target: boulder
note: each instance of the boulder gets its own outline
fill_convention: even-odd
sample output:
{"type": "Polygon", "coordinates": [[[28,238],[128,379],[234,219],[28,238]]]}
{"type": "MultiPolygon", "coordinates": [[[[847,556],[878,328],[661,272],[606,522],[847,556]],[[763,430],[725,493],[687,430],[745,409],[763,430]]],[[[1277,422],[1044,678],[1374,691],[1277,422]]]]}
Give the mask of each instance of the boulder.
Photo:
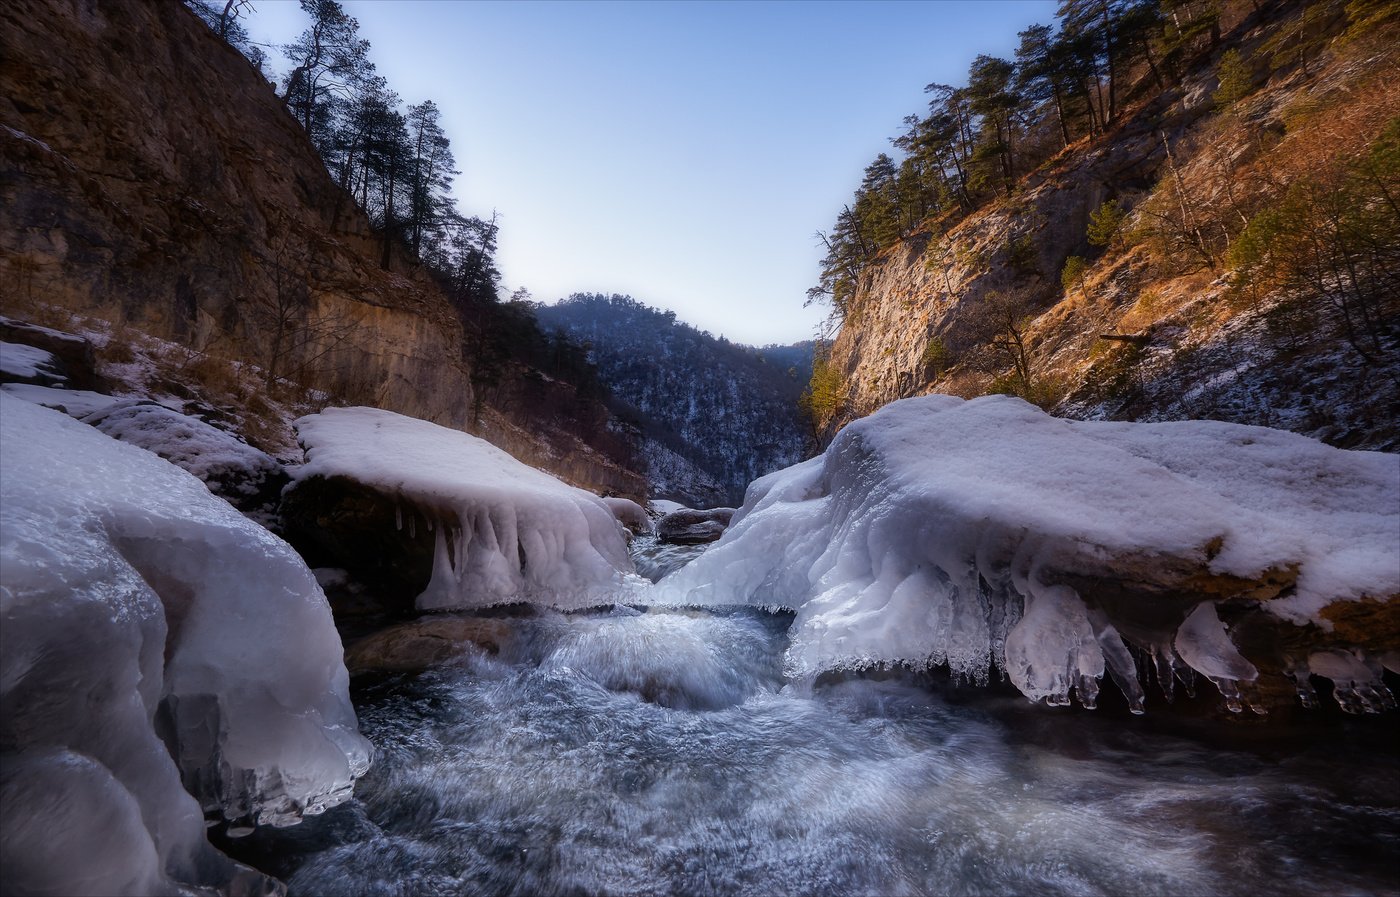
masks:
{"type": "Polygon", "coordinates": [[[6,342],[26,345],[48,353],[56,359],[69,387],[75,389],[101,391],[103,385],[102,378],[98,374],[94,347],[90,340],[80,336],[5,317],[0,316],[0,339],[6,342]]]}
{"type": "Polygon", "coordinates": [[[47,351],[25,344],[0,341],[0,382],[37,385],[49,387],[62,387],[68,383],[67,372],[59,359],[47,351]]]}
{"type": "Polygon", "coordinates": [[[347,649],[345,659],[348,670],[353,675],[375,672],[421,672],[466,651],[475,650],[497,655],[505,643],[512,638],[514,630],[511,620],[504,618],[467,616],[454,614],[425,617],[381,630],[354,643],[347,649]]]}
{"type": "Polygon", "coordinates": [[[708,509],[682,509],[666,515],[657,524],[656,530],[659,542],[685,545],[702,544],[716,541],[722,536],[736,510],[724,507],[708,509]]]}
{"type": "Polygon", "coordinates": [[[640,505],[628,499],[617,497],[605,497],[601,500],[608,506],[621,525],[633,536],[645,534],[654,532],[654,525],[646,510],[640,505]]]}

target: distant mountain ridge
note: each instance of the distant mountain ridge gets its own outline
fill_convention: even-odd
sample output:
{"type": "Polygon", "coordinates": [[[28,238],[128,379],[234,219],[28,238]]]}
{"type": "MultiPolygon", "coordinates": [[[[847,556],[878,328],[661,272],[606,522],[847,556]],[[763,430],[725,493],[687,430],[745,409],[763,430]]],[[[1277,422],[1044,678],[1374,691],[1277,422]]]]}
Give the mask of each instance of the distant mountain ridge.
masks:
{"type": "Polygon", "coordinates": [[[642,452],[655,495],[692,504],[708,505],[739,502],[749,481],[804,458],[809,429],[798,409],[798,399],[811,373],[813,343],[756,348],[730,342],[677,320],[674,312],[658,310],[625,295],[576,294],[554,305],[538,306],[536,312],[542,327],[563,329],[571,338],[583,344],[614,397],[632,407],[642,436],[642,452]]]}

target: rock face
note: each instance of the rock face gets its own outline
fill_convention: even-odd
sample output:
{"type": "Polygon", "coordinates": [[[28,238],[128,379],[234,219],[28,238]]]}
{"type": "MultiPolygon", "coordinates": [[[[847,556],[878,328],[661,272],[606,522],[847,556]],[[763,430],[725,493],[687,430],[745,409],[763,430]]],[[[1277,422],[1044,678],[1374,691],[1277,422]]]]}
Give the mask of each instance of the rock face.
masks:
{"type": "Polygon", "coordinates": [[[681,545],[703,544],[718,540],[723,534],[735,512],[735,508],[713,508],[701,510],[684,509],[670,513],[660,519],[655,526],[659,542],[681,545]]]}
{"type": "MultiPolygon", "coordinates": [[[[1024,337],[1034,375],[1027,397],[1063,416],[1131,420],[1214,419],[1287,428],[1348,448],[1396,450],[1400,437],[1395,417],[1375,411],[1400,402],[1400,351],[1367,365],[1344,339],[1344,322],[1328,296],[1232,293],[1229,267],[1162,257],[1143,234],[1154,219],[1141,211],[1158,183],[1173,178],[1173,167],[1202,209],[1231,210],[1222,229],[1239,231],[1242,218],[1265,206],[1271,194],[1259,184],[1301,178],[1370,140],[1400,112],[1400,92],[1393,83],[1396,47],[1334,46],[1306,71],[1283,69],[1228,114],[1218,114],[1212,97],[1218,54],[1232,45],[1247,54],[1274,33],[1267,15],[1262,26],[1238,29],[1215,55],[1198,60],[1180,85],[1134,105],[1108,136],[1078,141],[1025,177],[1012,196],[997,198],[940,234],[932,225],[884,251],[867,266],[830,355],[847,391],[846,405],[829,421],[828,436],[845,423],[900,398],[936,392],[968,397],[1015,388],[1003,380],[1012,365],[988,349],[983,310],[994,293],[1026,295],[1024,337]],[[1086,237],[1091,214],[1111,199],[1128,215],[1116,238],[1103,248],[1086,237]],[[1071,255],[1090,264],[1083,281],[1065,288],[1060,273],[1071,255]]],[[[1295,14],[1301,5],[1277,4],[1280,17],[1295,14]]]]}
{"type": "MultiPolygon", "coordinates": [[[[278,376],[291,376],[325,393],[461,428],[469,424],[473,390],[462,357],[462,324],[426,274],[395,257],[387,270],[380,266],[381,243],[349,196],[332,181],[310,142],[263,75],[178,2],[19,0],[0,8],[0,198],[0,269],[7,313],[41,302],[111,321],[203,351],[250,361],[278,376]]],[[[639,496],[645,494],[644,479],[564,438],[550,445],[491,414],[483,425],[494,439],[538,463],[568,457],[573,482],[639,496]]]]}

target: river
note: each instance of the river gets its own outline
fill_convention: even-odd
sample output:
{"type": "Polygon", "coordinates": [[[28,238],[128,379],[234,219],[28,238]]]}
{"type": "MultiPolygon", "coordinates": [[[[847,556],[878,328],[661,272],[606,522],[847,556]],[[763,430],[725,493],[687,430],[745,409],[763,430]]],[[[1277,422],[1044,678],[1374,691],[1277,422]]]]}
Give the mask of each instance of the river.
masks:
{"type": "Polygon", "coordinates": [[[1355,719],[1322,710],[1295,722],[1222,721],[1158,712],[1135,718],[1110,702],[1098,712],[1030,705],[1010,689],[959,687],[935,674],[898,671],[787,684],[779,672],[789,616],[755,611],[615,610],[566,616],[544,611],[513,617],[515,636],[494,655],[476,651],[426,674],[361,681],[355,693],[362,729],[377,747],[377,760],[350,802],[300,826],[225,843],[234,854],[288,880],[292,895],[744,894],[765,895],[1038,894],[1394,894],[1400,891],[1400,765],[1394,715],[1355,719]]]}

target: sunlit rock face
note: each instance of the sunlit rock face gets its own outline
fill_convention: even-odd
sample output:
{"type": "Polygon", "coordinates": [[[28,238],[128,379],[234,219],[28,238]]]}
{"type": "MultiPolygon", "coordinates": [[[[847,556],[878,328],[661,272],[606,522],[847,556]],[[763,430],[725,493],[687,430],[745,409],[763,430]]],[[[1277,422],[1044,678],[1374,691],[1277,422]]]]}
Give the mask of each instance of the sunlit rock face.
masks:
{"type": "Polygon", "coordinates": [[[57,412],[0,394],[0,706],[0,750],[7,754],[0,845],[7,865],[37,845],[66,861],[23,866],[36,876],[20,889],[44,894],[173,891],[172,881],[225,887],[237,870],[207,847],[204,818],[229,821],[232,830],[257,824],[287,825],[342,801],[370,763],[370,746],[358,733],[337,633],[320,587],[290,547],[213,495],[194,477],[149,452],[119,442],[57,412]],[[91,819],[78,824],[64,808],[83,805],[123,832],[118,863],[93,838],[91,819]]]}
{"type": "Polygon", "coordinates": [[[954,674],[983,682],[995,666],[1032,700],[1094,706],[1101,678],[1108,672],[1136,711],[1145,703],[1137,657],[1148,656],[1165,688],[1206,675],[1236,711],[1280,690],[1285,673],[1327,677],[1344,709],[1379,710],[1390,704],[1379,678],[1383,663],[1393,668],[1400,586],[1400,472],[1392,455],[1343,451],[1287,432],[1206,421],[1145,424],[1061,421],[1017,399],[929,396],[897,402],[843,429],[825,455],[756,481],[727,534],[699,558],[660,583],[656,600],[681,604],[747,604],[796,610],[786,667],[790,676],[891,663],[946,664],[954,674]]]}
{"type": "Polygon", "coordinates": [[[413,602],[418,610],[462,609],[526,602],[570,610],[619,602],[643,586],[627,553],[626,531],[610,507],[597,497],[523,464],[483,440],[420,420],[372,408],[334,408],[298,420],[295,427],[308,456],[284,502],[290,530],[349,570],[363,570],[403,589],[422,584],[413,602]]]}

